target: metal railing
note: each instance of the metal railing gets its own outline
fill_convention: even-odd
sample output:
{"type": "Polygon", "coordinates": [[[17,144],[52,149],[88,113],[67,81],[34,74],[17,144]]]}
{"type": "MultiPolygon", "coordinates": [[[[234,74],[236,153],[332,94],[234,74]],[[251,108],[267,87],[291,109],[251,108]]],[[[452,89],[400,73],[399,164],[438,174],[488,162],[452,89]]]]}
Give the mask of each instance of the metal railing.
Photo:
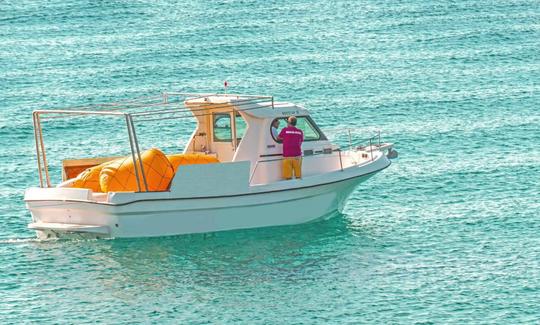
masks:
{"type": "MultiPolygon", "coordinates": [[[[112,103],[98,104],[90,106],[77,106],[70,108],[56,110],[52,109],[44,110],[34,110],[33,115],[33,122],[40,187],[52,187],[51,183],[43,134],[42,120],[88,116],[123,117],[125,120],[130,148],[130,154],[133,162],[138,192],[148,191],[148,187],[135,126],[135,122],[153,121],[188,118],[211,115],[213,110],[231,109],[224,112],[232,113],[253,110],[267,107],[274,108],[274,100],[273,96],[226,94],[209,93],[205,94],[197,93],[166,92],[157,97],[144,97],[134,100],[112,103]],[[224,103],[215,104],[204,100],[210,96],[226,97],[234,100],[224,103]],[[189,108],[181,106],[185,102],[191,104],[189,108]],[[203,99],[201,102],[196,101],[203,99]]],[[[230,122],[235,124],[235,118],[230,122]]]]}
{"type": "MultiPolygon", "coordinates": [[[[259,163],[265,163],[272,162],[281,161],[285,159],[285,158],[281,156],[278,158],[269,159],[261,160],[257,160],[249,178],[249,184],[251,184],[256,172],[259,165],[259,163]]],[[[342,149],[338,148],[334,149],[330,152],[324,152],[326,151],[319,152],[315,152],[311,154],[307,155],[303,155],[302,158],[322,155],[327,155],[331,154],[335,152],[338,152],[338,154],[340,162],[340,167],[341,171],[344,171],[343,166],[341,154],[342,149]]]]}
{"type": "MultiPolygon", "coordinates": [[[[350,129],[347,129],[349,146],[349,151],[354,152],[360,151],[364,151],[368,150],[369,154],[369,158],[372,162],[374,159],[373,151],[378,149],[378,147],[381,147],[381,134],[380,130],[377,130],[375,135],[371,137],[357,140],[353,141],[352,136],[350,129]],[[364,146],[361,144],[366,144],[368,145],[364,146]]],[[[342,154],[343,150],[341,148],[337,148],[327,152],[325,150],[318,152],[313,152],[308,155],[304,154],[302,158],[321,155],[325,155],[332,154],[336,152],[338,153],[340,171],[344,171],[342,154]]],[[[283,156],[278,158],[261,160],[257,160],[249,178],[249,184],[251,184],[260,163],[266,163],[280,161],[284,160],[283,156]]]]}
{"type": "MultiPolygon", "coordinates": [[[[369,151],[370,158],[373,162],[373,151],[378,149],[381,145],[381,131],[379,130],[374,131],[375,134],[373,136],[366,138],[353,139],[352,133],[350,128],[344,130],[347,134],[348,142],[350,151],[361,151],[359,150],[365,151],[369,151]]],[[[339,131],[344,131],[343,129],[339,129],[339,131]]]]}

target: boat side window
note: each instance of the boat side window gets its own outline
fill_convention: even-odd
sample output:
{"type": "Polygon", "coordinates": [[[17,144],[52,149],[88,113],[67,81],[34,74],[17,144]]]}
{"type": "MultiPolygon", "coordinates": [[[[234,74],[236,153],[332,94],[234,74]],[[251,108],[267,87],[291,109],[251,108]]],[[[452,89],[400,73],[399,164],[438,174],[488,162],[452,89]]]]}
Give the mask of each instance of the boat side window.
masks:
{"type": "Polygon", "coordinates": [[[247,126],[247,125],[243,117],[239,114],[237,114],[235,118],[236,136],[238,141],[240,141],[243,137],[245,133],[247,126]]]}
{"type": "MultiPolygon", "coordinates": [[[[228,113],[214,113],[213,116],[213,129],[214,141],[219,142],[232,142],[232,132],[230,114],[228,113]]],[[[235,118],[236,128],[236,132],[237,140],[240,141],[243,137],[245,133],[247,126],[246,122],[240,114],[236,114],[235,118]]]]}
{"type": "MultiPolygon", "coordinates": [[[[308,116],[297,116],[297,123],[296,127],[303,131],[304,135],[304,141],[311,141],[326,140],[325,136],[322,132],[315,124],[312,119],[308,116]]],[[[283,128],[287,126],[287,120],[286,116],[281,118],[275,118],[271,125],[275,123],[276,120],[280,122],[278,127],[275,135],[272,129],[272,126],[270,132],[275,141],[280,143],[282,142],[277,140],[277,137],[283,128]]]]}
{"type": "Polygon", "coordinates": [[[232,134],[230,114],[226,113],[217,113],[213,115],[213,137],[215,142],[232,142],[232,134]]]}

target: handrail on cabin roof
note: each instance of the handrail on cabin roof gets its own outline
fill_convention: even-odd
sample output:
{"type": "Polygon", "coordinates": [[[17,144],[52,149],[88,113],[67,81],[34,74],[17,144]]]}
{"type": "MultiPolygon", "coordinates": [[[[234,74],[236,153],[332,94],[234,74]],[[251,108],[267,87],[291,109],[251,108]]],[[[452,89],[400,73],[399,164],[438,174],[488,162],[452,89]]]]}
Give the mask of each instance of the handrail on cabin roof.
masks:
{"type": "MultiPolygon", "coordinates": [[[[53,114],[58,115],[121,115],[128,114],[133,116],[140,115],[146,115],[170,113],[176,113],[186,111],[206,110],[209,108],[193,109],[185,107],[176,107],[172,110],[171,107],[191,100],[215,96],[239,99],[233,105],[241,110],[243,106],[259,103],[262,104],[264,99],[269,100],[271,104],[264,106],[270,106],[274,109],[274,100],[273,96],[248,95],[232,94],[204,93],[196,93],[164,92],[161,97],[148,97],[121,102],[83,106],[75,106],[71,108],[53,109],[43,109],[33,111],[41,115],[53,114]],[[169,101],[170,96],[184,96],[183,101],[169,101]]],[[[215,103],[212,109],[223,108],[230,105],[230,103],[215,103]]],[[[193,104],[203,106],[203,103],[195,103],[193,104]]]]}

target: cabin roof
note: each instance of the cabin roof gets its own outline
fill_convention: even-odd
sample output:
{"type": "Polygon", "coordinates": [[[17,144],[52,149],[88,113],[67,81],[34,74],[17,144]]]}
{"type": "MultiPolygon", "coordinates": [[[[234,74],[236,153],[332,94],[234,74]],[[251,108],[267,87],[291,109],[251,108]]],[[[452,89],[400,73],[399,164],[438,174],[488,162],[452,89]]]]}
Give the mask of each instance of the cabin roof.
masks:
{"type": "Polygon", "coordinates": [[[195,109],[208,108],[209,110],[217,108],[225,108],[230,109],[232,105],[236,110],[257,118],[269,118],[284,117],[292,115],[309,115],[309,112],[304,108],[295,104],[288,102],[260,101],[254,101],[252,96],[232,95],[210,95],[210,96],[188,99],[185,102],[185,106],[191,109],[195,109]]]}

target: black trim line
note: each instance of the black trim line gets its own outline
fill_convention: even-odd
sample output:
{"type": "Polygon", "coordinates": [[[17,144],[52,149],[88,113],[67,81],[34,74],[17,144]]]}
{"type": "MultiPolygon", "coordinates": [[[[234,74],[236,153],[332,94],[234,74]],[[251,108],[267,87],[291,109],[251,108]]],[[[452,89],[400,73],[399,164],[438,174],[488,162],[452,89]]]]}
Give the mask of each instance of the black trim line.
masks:
{"type": "MultiPolygon", "coordinates": [[[[260,158],[269,157],[282,156],[281,152],[276,154],[263,154],[259,155],[260,158]]],[[[323,149],[322,151],[314,151],[314,154],[311,155],[329,154],[330,153],[325,153],[323,149]]],[[[342,150],[339,148],[335,149],[332,149],[332,152],[339,152],[342,150]]],[[[311,149],[307,149],[303,151],[311,150],[313,149],[311,149]]]]}
{"type": "Polygon", "coordinates": [[[265,157],[269,157],[282,156],[282,154],[280,153],[278,154],[266,154],[260,155],[258,156],[262,158],[265,157]]]}

